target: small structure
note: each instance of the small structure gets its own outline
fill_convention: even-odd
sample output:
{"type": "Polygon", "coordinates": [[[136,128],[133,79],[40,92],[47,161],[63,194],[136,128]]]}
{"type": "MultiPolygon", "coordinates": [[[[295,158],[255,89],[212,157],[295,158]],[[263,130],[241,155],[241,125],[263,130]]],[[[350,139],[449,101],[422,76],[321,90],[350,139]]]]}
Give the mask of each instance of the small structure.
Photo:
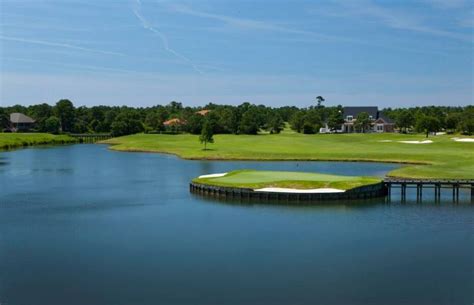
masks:
{"type": "Polygon", "coordinates": [[[363,107],[344,107],[343,112],[344,123],[342,126],[342,132],[351,133],[356,131],[354,127],[357,117],[360,113],[364,112],[368,114],[371,121],[371,127],[369,131],[374,132],[394,132],[395,125],[393,121],[387,116],[382,112],[378,110],[378,107],[374,106],[365,106],[363,107]]]}
{"type": "Polygon", "coordinates": [[[31,129],[34,125],[35,124],[35,120],[30,117],[25,115],[21,113],[11,113],[10,116],[10,122],[11,128],[9,129],[13,132],[23,131],[27,131],[31,129]]]}
{"type": "Polygon", "coordinates": [[[208,114],[211,110],[203,109],[203,110],[198,111],[195,113],[203,116],[204,116],[208,114]]]}
{"type": "Polygon", "coordinates": [[[168,132],[175,133],[182,131],[182,127],[187,123],[186,121],[178,118],[175,118],[168,120],[163,123],[164,126],[166,131],[168,132]]]}
{"type": "Polygon", "coordinates": [[[177,126],[181,126],[185,124],[186,123],[185,121],[178,118],[173,118],[175,119],[171,119],[164,122],[163,125],[166,127],[177,126]]]}

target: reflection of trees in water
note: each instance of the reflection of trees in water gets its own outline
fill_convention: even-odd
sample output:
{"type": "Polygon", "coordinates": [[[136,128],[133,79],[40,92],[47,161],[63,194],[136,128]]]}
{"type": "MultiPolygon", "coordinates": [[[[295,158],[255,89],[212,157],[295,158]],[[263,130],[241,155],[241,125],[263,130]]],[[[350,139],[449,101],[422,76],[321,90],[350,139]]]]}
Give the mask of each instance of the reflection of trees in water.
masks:
{"type": "Polygon", "coordinates": [[[8,163],[7,158],[3,156],[0,155],[0,166],[5,165],[9,164],[8,163]]]}

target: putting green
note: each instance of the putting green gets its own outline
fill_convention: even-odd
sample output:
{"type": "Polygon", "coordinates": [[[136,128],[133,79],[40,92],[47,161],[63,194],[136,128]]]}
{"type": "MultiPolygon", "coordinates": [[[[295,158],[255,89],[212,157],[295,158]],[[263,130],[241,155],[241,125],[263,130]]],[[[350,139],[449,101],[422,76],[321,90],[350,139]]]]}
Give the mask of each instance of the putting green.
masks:
{"type": "Polygon", "coordinates": [[[346,190],[365,185],[375,184],[380,182],[381,178],[371,177],[347,176],[332,175],[316,173],[300,172],[272,171],[240,170],[233,171],[221,177],[197,178],[192,182],[203,184],[218,186],[236,187],[245,188],[258,188],[275,187],[301,189],[328,188],[333,188],[346,190]]]}

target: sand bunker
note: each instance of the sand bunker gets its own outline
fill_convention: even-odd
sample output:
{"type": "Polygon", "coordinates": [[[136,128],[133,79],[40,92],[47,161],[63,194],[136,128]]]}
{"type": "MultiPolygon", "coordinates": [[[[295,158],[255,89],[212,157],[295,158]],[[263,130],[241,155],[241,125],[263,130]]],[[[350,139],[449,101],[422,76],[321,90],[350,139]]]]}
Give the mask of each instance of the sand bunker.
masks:
{"type": "Polygon", "coordinates": [[[228,173],[215,173],[217,174],[214,174],[202,175],[197,178],[211,178],[222,177],[226,175],[228,173]]]}
{"type": "Polygon", "coordinates": [[[412,144],[429,144],[434,142],[430,140],[425,140],[423,141],[398,141],[399,143],[412,144]]]}
{"type": "Polygon", "coordinates": [[[470,142],[474,143],[474,138],[452,138],[454,141],[459,142],[470,142]]]}
{"type": "Polygon", "coordinates": [[[328,188],[308,189],[299,189],[283,188],[273,187],[270,187],[266,188],[256,189],[253,191],[260,192],[266,192],[287,193],[341,193],[346,191],[344,190],[336,189],[332,188],[328,188]]]}
{"type": "Polygon", "coordinates": [[[379,140],[381,141],[377,141],[380,142],[384,143],[387,142],[393,142],[393,140],[379,140]]]}

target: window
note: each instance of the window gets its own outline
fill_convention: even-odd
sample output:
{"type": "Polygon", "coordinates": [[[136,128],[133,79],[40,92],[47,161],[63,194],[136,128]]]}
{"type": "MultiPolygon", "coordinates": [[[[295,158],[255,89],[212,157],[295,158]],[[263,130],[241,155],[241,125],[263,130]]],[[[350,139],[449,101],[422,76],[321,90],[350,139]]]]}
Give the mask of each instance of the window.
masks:
{"type": "Polygon", "coordinates": [[[351,115],[349,115],[346,117],[347,121],[352,121],[353,120],[353,116],[351,115]]]}
{"type": "Polygon", "coordinates": [[[372,120],[373,120],[373,116],[371,115],[369,115],[369,119],[372,120]]]}

